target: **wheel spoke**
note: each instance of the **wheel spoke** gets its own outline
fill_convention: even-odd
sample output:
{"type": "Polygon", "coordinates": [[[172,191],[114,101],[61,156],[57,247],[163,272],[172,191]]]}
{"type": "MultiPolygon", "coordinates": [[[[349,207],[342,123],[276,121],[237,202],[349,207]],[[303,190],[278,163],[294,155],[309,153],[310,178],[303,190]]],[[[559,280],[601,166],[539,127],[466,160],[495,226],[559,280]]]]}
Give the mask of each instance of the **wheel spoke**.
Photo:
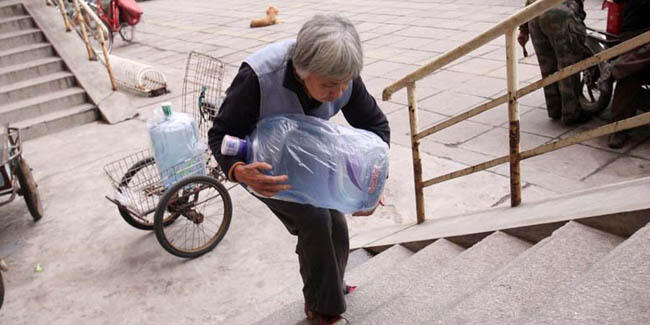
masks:
{"type": "Polygon", "coordinates": [[[588,93],[590,97],[591,102],[595,102],[596,100],[593,94],[592,89],[591,87],[587,87],[588,93]]]}
{"type": "Polygon", "coordinates": [[[173,223],[157,231],[162,231],[162,238],[168,246],[162,245],[169,251],[177,256],[191,257],[199,255],[212,248],[224,235],[229,223],[229,214],[226,218],[226,199],[230,200],[221,184],[214,180],[198,177],[198,180],[188,179],[175,185],[168,191],[174,191],[165,194],[165,201],[168,207],[173,206],[172,211],[180,213],[180,217],[173,223]]]}

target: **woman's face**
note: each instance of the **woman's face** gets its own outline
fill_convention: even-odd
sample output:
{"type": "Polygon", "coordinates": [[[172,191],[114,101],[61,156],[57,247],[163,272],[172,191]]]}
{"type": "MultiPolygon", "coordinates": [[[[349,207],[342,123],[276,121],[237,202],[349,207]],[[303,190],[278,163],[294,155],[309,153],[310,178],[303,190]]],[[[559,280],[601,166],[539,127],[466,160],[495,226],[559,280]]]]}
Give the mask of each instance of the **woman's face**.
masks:
{"type": "Polygon", "coordinates": [[[320,102],[330,102],[340,97],[344,93],[347,88],[351,78],[346,78],[342,80],[335,80],[320,75],[309,73],[302,81],[309,95],[320,102]]]}

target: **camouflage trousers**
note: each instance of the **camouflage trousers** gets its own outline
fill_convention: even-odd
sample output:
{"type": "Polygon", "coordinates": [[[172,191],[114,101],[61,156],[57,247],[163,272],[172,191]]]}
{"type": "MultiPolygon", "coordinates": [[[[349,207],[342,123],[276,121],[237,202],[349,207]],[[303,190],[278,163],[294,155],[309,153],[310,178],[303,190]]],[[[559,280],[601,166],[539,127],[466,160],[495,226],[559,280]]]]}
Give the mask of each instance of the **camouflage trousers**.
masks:
{"type": "MultiPolygon", "coordinates": [[[[538,60],[542,76],[545,77],[565,67],[591,56],[588,48],[584,45],[586,30],[584,22],[574,15],[568,7],[562,5],[550,10],[529,22],[530,35],[538,60]]],[[[563,123],[569,124],[581,121],[582,115],[579,100],[581,88],[579,73],[543,88],[549,117],[553,119],[561,119],[563,123]]]]}

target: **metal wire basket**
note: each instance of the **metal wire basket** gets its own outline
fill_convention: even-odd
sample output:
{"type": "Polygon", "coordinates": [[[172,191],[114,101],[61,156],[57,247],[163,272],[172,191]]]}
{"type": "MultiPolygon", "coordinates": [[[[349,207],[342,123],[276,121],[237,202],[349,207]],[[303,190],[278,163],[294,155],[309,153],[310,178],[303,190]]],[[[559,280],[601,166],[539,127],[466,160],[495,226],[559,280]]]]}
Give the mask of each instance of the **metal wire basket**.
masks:
{"type": "Polygon", "coordinates": [[[206,175],[215,176],[215,168],[205,163],[210,160],[207,152],[179,163],[170,168],[163,170],[159,170],[154,158],[152,150],[146,149],[132,154],[104,166],[104,171],[113,187],[114,197],[108,199],[125,208],[132,214],[141,218],[155,211],[158,204],[166,189],[182,178],[190,176],[206,175]]]}
{"type": "Polygon", "coordinates": [[[109,55],[110,60],[115,78],[118,85],[123,88],[140,94],[144,94],[152,97],[168,93],[166,77],[162,71],[158,70],[151,66],[113,55],[109,55]]]}
{"type": "Polygon", "coordinates": [[[223,63],[215,57],[205,54],[192,51],[188,57],[183,87],[182,104],[182,111],[191,114],[196,120],[198,125],[200,138],[207,143],[208,137],[208,132],[214,119],[217,115],[223,99],[222,92],[222,86],[224,77],[225,67],[223,63]]]}
{"type": "MultiPolygon", "coordinates": [[[[208,150],[200,155],[184,161],[166,170],[160,170],[157,165],[151,148],[139,151],[106,165],[104,170],[114,190],[114,198],[106,197],[112,202],[125,209],[131,214],[144,220],[145,216],[154,212],[164,194],[165,190],[184,177],[199,175],[206,175],[214,178],[223,184],[229,182],[208,150]]],[[[204,143],[208,143],[208,132],[213,120],[216,116],[222,99],[221,89],[224,75],[224,64],[214,57],[196,52],[191,52],[188,57],[184,82],[182,111],[191,114],[197,122],[200,140],[204,143]]]]}

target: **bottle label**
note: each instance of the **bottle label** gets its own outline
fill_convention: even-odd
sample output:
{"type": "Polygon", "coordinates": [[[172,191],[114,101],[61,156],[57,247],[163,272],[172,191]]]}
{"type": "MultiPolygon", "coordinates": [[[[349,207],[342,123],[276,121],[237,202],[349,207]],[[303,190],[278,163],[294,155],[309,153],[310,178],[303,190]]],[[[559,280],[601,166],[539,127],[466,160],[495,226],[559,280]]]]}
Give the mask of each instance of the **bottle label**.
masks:
{"type": "Polygon", "coordinates": [[[370,194],[374,193],[377,189],[378,185],[378,179],[380,170],[380,166],[376,165],[374,165],[373,169],[373,173],[372,173],[370,185],[368,189],[368,193],[370,194]]]}
{"type": "Polygon", "coordinates": [[[246,141],[229,135],[225,135],[222,141],[221,154],[229,156],[238,156],[243,157],[246,153],[247,148],[246,147],[246,141]]]}

